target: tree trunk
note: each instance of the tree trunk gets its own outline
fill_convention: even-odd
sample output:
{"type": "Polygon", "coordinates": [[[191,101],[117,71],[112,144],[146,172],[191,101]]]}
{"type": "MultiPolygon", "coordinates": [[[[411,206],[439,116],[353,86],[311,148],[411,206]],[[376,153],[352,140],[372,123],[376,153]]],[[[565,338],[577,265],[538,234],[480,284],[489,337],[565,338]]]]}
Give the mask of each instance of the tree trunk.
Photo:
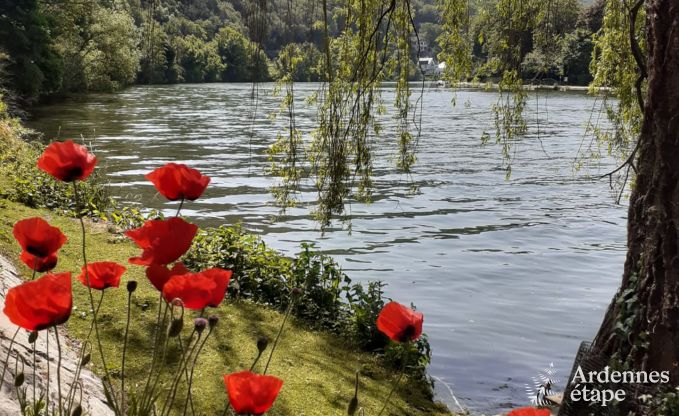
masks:
{"type": "MultiPolygon", "coordinates": [[[[617,364],[636,371],[670,371],[670,382],[666,387],[679,385],[679,0],[647,0],[648,89],[644,110],[644,119],[636,163],[637,173],[628,214],[628,250],[621,287],[611,303],[591,349],[612,366],[617,364]]],[[[582,415],[591,412],[591,408],[586,412],[575,412],[582,415]]]]}

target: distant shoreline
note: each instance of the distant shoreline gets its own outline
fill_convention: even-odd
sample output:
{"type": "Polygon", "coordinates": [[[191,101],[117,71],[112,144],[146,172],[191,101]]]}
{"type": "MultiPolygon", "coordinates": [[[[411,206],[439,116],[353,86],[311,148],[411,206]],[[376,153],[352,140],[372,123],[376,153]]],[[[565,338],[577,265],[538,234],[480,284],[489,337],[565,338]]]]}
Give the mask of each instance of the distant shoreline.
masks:
{"type": "MultiPolygon", "coordinates": [[[[448,82],[440,80],[430,80],[429,83],[429,87],[433,88],[437,87],[437,84],[442,83],[441,88],[483,89],[481,90],[497,91],[501,89],[498,83],[488,82],[458,82],[452,84],[448,82]]],[[[561,85],[556,83],[551,85],[541,84],[523,84],[523,90],[533,91],[537,90],[566,91],[582,92],[589,93],[591,87],[587,86],[561,85]]],[[[610,88],[606,87],[601,87],[597,90],[602,93],[605,92],[610,92],[610,88]]]]}

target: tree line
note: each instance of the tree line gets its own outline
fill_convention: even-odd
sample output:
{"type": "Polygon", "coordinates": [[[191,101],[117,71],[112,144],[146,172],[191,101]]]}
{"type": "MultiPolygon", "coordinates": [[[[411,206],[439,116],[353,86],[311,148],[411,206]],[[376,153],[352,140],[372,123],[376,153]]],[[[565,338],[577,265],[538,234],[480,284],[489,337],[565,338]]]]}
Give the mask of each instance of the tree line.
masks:
{"type": "MultiPolygon", "coordinates": [[[[270,81],[282,78],[287,59],[296,58],[294,81],[325,81],[323,47],[326,36],[338,36],[349,18],[343,15],[344,8],[339,0],[329,3],[331,17],[326,32],[322,24],[323,14],[318,2],[310,0],[25,0],[0,0],[0,81],[7,92],[11,91],[24,102],[31,103],[43,98],[84,91],[113,91],[131,84],[270,81]]],[[[600,29],[603,12],[603,1],[584,8],[577,0],[554,0],[550,19],[539,19],[540,10],[531,10],[529,1],[525,10],[511,12],[534,17],[511,27],[498,11],[505,7],[501,0],[475,0],[470,3],[469,30],[474,43],[471,76],[482,81],[499,77],[502,71],[501,61],[508,59],[504,38],[508,30],[517,41],[517,53],[512,55],[524,79],[549,78],[583,85],[591,80],[588,66],[592,52],[592,36],[600,29]]],[[[410,4],[417,33],[410,51],[412,67],[409,76],[412,81],[422,76],[416,65],[418,56],[437,57],[441,50],[441,38],[444,31],[442,2],[435,0],[414,0],[410,4]]]]}

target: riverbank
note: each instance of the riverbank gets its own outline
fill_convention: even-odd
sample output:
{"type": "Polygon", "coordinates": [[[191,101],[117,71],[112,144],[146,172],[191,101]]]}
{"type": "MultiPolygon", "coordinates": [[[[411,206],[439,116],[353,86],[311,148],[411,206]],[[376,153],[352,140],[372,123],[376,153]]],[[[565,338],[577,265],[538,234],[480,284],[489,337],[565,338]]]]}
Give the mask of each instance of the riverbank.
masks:
{"type": "MultiPolygon", "coordinates": [[[[271,415],[315,414],[320,415],[343,414],[353,394],[356,370],[360,375],[359,401],[367,414],[377,414],[397,377],[397,372],[386,368],[378,355],[361,352],[340,336],[327,332],[310,330],[305,323],[293,319],[281,339],[270,371],[286,381],[271,415]]],[[[201,401],[195,404],[197,414],[218,414],[227,400],[221,375],[236,369],[248,368],[257,352],[254,340],[261,336],[274,337],[284,316],[279,312],[261,304],[228,298],[219,309],[220,322],[217,336],[207,344],[196,371],[194,391],[200,391],[201,401]]],[[[44,218],[67,234],[68,242],[60,252],[57,271],[79,272],[81,261],[79,223],[73,218],[45,209],[33,208],[5,199],[0,199],[0,254],[12,260],[18,259],[19,249],[12,236],[12,226],[20,219],[37,216],[44,218]]],[[[148,282],[141,267],[129,266],[124,279],[139,281],[139,287],[133,297],[133,315],[140,317],[131,323],[125,378],[132,384],[143,382],[147,372],[149,347],[144,341],[155,325],[158,293],[148,282]]],[[[102,341],[113,377],[120,373],[121,347],[124,322],[116,317],[124,316],[127,294],[123,289],[107,294],[100,311],[102,341]]],[[[126,264],[128,258],[138,254],[138,249],[114,231],[108,223],[90,221],[88,227],[88,256],[90,261],[106,260],[126,264]]],[[[407,379],[393,397],[389,415],[450,415],[445,406],[434,402],[424,380],[407,379]]],[[[85,340],[90,326],[87,292],[80,284],[74,284],[74,304],[73,315],[66,325],[69,336],[76,340],[85,340]]],[[[0,119],[0,160],[3,164],[23,153],[18,147],[27,145],[17,139],[16,131],[20,126],[12,121],[0,119]]],[[[0,196],[12,193],[7,188],[13,181],[6,176],[0,183],[0,196]]],[[[21,276],[28,277],[28,268],[13,261],[21,276]]],[[[92,370],[98,374],[102,370],[94,353],[92,370]]]]}
{"type": "MultiPolygon", "coordinates": [[[[500,84],[493,82],[460,82],[452,83],[441,80],[429,81],[429,88],[442,88],[465,89],[493,91],[500,91],[500,84]]],[[[589,86],[563,85],[557,82],[540,84],[523,83],[522,88],[526,91],[537,91],[541,90],[548,91],[575,92],[584,92],[589,93],[591,90],[589,86]]],[[[611,88],[601,87],[596,89],[596,94],[604,94],[609,92],[611,88]]]]}

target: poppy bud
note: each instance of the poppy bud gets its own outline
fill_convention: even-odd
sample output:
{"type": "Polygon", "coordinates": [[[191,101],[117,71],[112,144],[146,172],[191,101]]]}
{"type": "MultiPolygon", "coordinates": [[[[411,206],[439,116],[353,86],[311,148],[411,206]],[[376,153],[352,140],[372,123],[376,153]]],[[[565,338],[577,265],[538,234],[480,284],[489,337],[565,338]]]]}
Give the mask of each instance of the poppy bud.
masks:
{"type": "Polygon", "coordinates": [[[14,385],[15,387],[19,387],[23,385],[25,378],[24,374],[25,373],[21,372],[17,374],[14,381],[14,385]]]}
{"type": "Polygon", "coordinates": [[[207,327],[208,323],[207,319],[203,318],[196,318],[194,321],[194,327],[196,331],[197,331],[200,335],[206,327],[207,327]]]}
{"type": "Polygon", "coordinates": [[[82,414],[82,407],[79,403],[74,409],[71,415],[72,416],[81,416],[82,414]]]}
{"type": "Polygon", "coordinates": [[[127,282],[127,290],[129,293],[133,293],[136,290],[137,286],[137,281],[132,280],[127,282]]]}
{"type": "Polygon", "coordinates": [[[83,368],[85,366],[90,362],[91,358],[91,354],[89,353],[88,353],[83,356],[83,357],[80,364],[83,368]]]}
{"type": "Polygon", "coordinates": [[[33,331],[29,334],[28,341],[29,343],[33,344],[37,339],[38,335],[38,331],[33,331]]]}
{"type": "Polygon", "coordinates": [[[208,322],[211,330],[213,328],[218,324],[219,318],[217,315],[211,315],[208,318],[208,322]]]}
{"type": "Polygon", "coordinates": [[[294,287],[291,291],[292,296],[293,298],[297,298],[301,296],[303,292],[301,288],[297,287],[294,287]]]}
{"type": "Polygon", "coordinates": [[[167,335],[169,337],[177,337],[181,332],[183,328],[183,319],[181,318],[175,318],[177,319],[173,319],[168,328],[167,335]]]}
{"type": "Polygon", "coordinates": [[[260,354],[267,348],[269,341],[268,337],[262,336],[257,339],[257,348],[260,354]]]}

